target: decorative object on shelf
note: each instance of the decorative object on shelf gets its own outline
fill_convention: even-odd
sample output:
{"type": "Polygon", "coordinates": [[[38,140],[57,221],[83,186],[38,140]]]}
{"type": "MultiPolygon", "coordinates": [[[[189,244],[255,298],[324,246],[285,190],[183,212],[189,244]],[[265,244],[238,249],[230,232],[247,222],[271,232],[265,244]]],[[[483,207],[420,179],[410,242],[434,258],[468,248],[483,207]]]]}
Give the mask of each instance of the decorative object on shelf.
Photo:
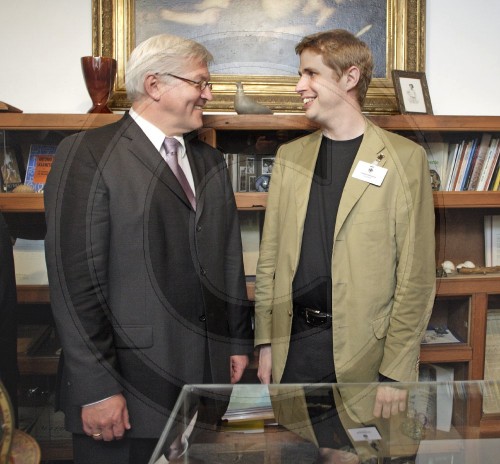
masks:
{"type": "Polygon", "coordinates": [[[256,189],[258,192],[268,192],[270,180],[270,175],[266,174],[262,174],[264,175],[259,176],[256,181],[255,183],[256,189]]]}
{"type": "Polygon", "coordinates": [[[443,270],[446,274],[450,274],[454,272],[456,269],[454,263],[448,260],[445,260],[441,265],[443,270]]]}
{"type": "Polygon", "coordinates": [[[0,101],[0,112],[7,112],[22,113],[23,111],[15,107],[4,102],[0,101]]]}
{"type": "Polygon", "coordinates": [[[0,191],[5,192],[9,192],[22,183],[19,165],[18,158],[13,148],[8,146],[6,140],[6,135],[5,130],[0,130],[0,191]]]}
{"type": "Polygon", "coordinates": [[[392,78],[395,90],[397,103],[401,114],[433,114],[431,102],[425,74],[424,72],[414,72],[398,70],[392,70],[392,78]]]}
{"type": "Polygon", "coordinates": [[[496,273],[500,272],[500,266],[487,266],[483,267],[479,266],[478,267],[468,268],[469,267],[464,267],[458,268],[458,273],[461,274],[487,274],[496,273]]]}
{"type": "Polygon", "coordinates": [[[0,463],[8,463],[13,440],[14,428],[14,415],[12,405],[7,390],[0,380],[0,463]]]}
{"type": "Polygon", "coordinates": [[[117,68],[117,62],[114,58],[99,56],[86,56],[81,58],[82,71],[85,79],[86,86],[93,103],[92,107],[87,113],[113,113],[108,107],[107,103],[111,95],[114,84],[117,68]]]}
{"type": "Polygon", "coordinates": [[[466,261],[457,265],[456,267],[458,272],[460,272],[462,268],[467,269],[473,269],[476,267],[474,263],[468,260],[469,261],[466,261]]]}
{"type": "Polygon", "coordinates": [[[35,191],[32,186],[23,184],[20,184],[12,190],[12,193],[35,193],[35,191]]]}
{"type": "Polygon", "coordinates": [[[273,111],[267,107],[259,103],[244,93],[243,85],[240,81],[236,83],[237,90],[234,99],[234,103],[235,111],[239,114],[273,114],[273,111]]]}

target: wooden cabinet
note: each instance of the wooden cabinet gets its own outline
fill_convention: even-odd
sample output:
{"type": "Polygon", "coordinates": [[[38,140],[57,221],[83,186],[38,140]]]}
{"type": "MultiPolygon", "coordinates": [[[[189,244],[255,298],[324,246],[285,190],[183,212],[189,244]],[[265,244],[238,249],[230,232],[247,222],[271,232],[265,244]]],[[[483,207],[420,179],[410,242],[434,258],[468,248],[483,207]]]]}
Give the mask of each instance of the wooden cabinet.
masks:
{"type": "MultiPolygon", "coordinates": [[[[453,328],[462,343],[422,346],[421,363],[445,363],[454,367],[456,380],[484,379],[485,338],[489,311],[500,307],[500,274],[468,276],[456,275],[437,279],[437,295],[432,319],[438,324],[453,328]]],[[[434,192],[436,218],[436,266],[446,259],[458,263],[469,260],[480,266],[485,265],[483,222],[484,215],[500,213],[500,192],[434,192]]],[[[204,128],[199,131],[200,138],[226,152],[238,152],[250,143],[247,137],[271,134],[291,138],[316,129],[315,125],[301,115],[207,115],[204,119],[204,128]]],[[[26,159],[29,145],[47,137],[56,141],[71,133],[108,124],[120,119],[121,115],[0,114],[0,130],[6,130],[9,138],[17,143],[26,159]]],[[[379,126],[418,140],[455,138],[463,134],[500,133],[500,117],[454,116],[408,116],[370,116],[379,126]]],[[[39,194],[25,194],[3,193],[0,197],[0,208],[15,236],[44,238],[43,197],[39,194]]],[[[18,286],[18,299],[22,315],[50,305],[47,286],[18,286]]],[[[35,357],[25,356],[19,358],[21,375],[56,375],[57,355],[35,357]]],[[[477,425],[481,433],[490,436],[500,436],[500,415],[483,415],[481,404],[471,403],[467,412],[469,424],[477,425]]],[[[267,198],[265,192],[236,193],[238,207],[241,212],[253,211],[264,217],[267,198]]],[[[53,442],[41,450],[52,459],[58,458],[53,442]]],[[[250,283],[248,295],[252,296],[253,288],[250,283]]],[[[68,453],[61,452],[62,459],[68,453]]]]}

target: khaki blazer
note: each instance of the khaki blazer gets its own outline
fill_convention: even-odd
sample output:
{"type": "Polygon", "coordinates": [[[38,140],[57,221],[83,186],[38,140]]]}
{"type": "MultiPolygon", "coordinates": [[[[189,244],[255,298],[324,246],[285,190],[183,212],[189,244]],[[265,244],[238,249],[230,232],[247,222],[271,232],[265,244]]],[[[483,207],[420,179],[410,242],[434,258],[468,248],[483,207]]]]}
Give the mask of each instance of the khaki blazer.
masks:
{"type": "MultiPolygon", "coordinates": [[[[435,292],[435,252],[433,199],[426,155],[423,148],[405,138],[381,129],[367,120],[365,133],[344,188],[336,220],[332,259],[333,356],[338,383],[361,383],[378,382],[379,373],[401,382],[416,381],[418,374],[420,343],[431,313],[435,292]],[[378,165],[388,170],[380,187],[353,177],[353,170],[361,160],[371,164],[378,159],[378,165]]],[[[258,264],[256,283],[255,345],[272,343],[273,382],[280,383],[288,353],[292,321],[292,283],[298,265],[303,231],[313,173],[323,133],[318,131],[280,147],[274,164],[258,264]]],[[[357,395],[347,395],[343,399],[353,419],[370,420],[374,393],[361,388],[357,395]],[[371,398],[371,407],[360,399],[371,398]]],[[[298,407],[279,414],[298,414],[298,407]]]]}

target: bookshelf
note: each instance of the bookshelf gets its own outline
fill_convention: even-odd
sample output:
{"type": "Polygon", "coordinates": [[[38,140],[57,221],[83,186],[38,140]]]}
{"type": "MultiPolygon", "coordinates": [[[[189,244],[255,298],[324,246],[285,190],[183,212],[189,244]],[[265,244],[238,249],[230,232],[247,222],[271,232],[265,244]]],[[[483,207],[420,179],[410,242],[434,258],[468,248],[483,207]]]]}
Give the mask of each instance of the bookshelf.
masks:
{"type": "MultiPolygon", "coordinates": [[[[489,310],[500,307],[500,274],[482,275],[454,275],[437,279],[437,295],[433,317],[447,324],[459,321],[462,343],[422,346],[421,363],[442,363],[455,367],[455,380],[479,380],[484,378],[485,339],[489,310]]],[[[433,192],[436,215],[436,267],[448,259],[456,264],[470,259],[477,265],[484,266],[484,249],[483,216],[489,214],[500,214],[500,192],[439,192],[433,192]]],[[[122,117],[118,114],[40,114],[2,113],[0,117],[0,126],[19,147],[26,158],[30,142],[39,143],[46,136],[56,141],[69,134],[115,122],[122,117]]],[[[369,118],[381,127],[413,138],[449,140],[465,134],[480,134],[485,131],[500,135],[500,116],[375,115],[369,118]]],[[[205,115],[204,128],[199,130],[199,138],[224,150],[224,144],[236,147],[244,135],[284,131],[296,136],[313,130],[317,127],[301,115],[214,115],[205,115]]],[[[44,237],[43,194],[0,193],[0,208],[15,236],[26,236],[40,239],[44,237]]],[[[481,402],[473,401],[468,407],[468,423],[473,424],[478,435],[500,437],[500,414],[483,415],[481,402]]],[[[42,286],[18,286],[18,298],[22,316],[43,306],[50,315],[49,288],[42,286]]],[[[21,375],[55,376],[57,368],[57,355],[41,355],[38,360],[35,356],[24,356],[19,359],[21,375]]],[[[238,208],[244,214],[265,214],[267,194],[256,192],[239,192],[235,195],[238,208]]],[[[43,459],[65,459],[67,449],[58,458],[53,443],[42,444],[43,459]]],[[[248,283],[249,298],[253,298],[253,283],[248,283]]]]}

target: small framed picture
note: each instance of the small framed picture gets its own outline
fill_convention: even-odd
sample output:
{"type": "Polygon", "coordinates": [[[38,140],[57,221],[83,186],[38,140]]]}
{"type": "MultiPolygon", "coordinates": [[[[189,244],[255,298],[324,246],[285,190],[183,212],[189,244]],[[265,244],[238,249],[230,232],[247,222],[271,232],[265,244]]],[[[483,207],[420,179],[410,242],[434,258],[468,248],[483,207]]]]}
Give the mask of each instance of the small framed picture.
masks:
{"type": "Polygon", "coordinates": [[[397,70],[393,70],[392,75],[398,106],[401,114],[433,114],[431,102],[425,74],[424,72],[414,72],[397,70]]]}
{"type": "Polygon", "coordinates": [[[263,158],[262,160],[262,164],[261,173],[264,174],[271,174],[274,162],[274,157],[272,158],[263,158]]]}

